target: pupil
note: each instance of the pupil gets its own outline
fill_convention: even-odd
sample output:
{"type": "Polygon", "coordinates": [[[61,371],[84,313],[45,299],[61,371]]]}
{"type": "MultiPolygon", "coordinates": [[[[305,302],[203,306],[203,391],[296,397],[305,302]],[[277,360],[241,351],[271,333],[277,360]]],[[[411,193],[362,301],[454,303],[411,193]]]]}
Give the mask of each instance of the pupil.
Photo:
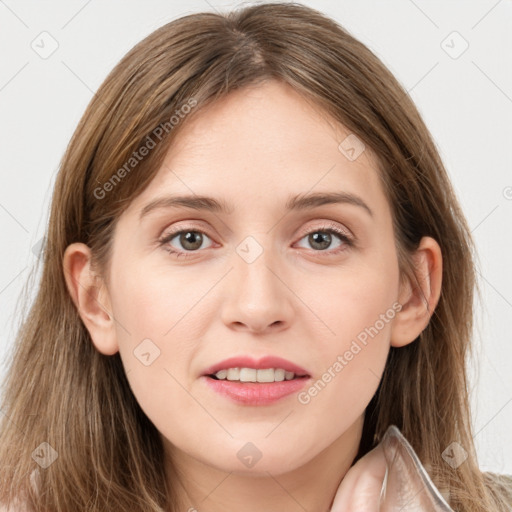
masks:
{"type": "Polygon", "coordinates": [[[195,232],[187,232],[183,234],[182,233],[180,242],[181,242],[183,247],[189,250],[192,250],[200,248],[202,241],[202,234],[195,232]],[[187,244],[192,244],[190,245],[187,244]]]}
{"type": "Polygon", "coordinates": [[[313,246],[318,243],[321,245],[320,250],[325,250],[330,245],[331,241],[331,236],[329,233],[323,232],[323,234],[319,234],[322,232],[315,232],[317,233],[313,233],[308,237],[310,238],[310,242],[313,246]]]}

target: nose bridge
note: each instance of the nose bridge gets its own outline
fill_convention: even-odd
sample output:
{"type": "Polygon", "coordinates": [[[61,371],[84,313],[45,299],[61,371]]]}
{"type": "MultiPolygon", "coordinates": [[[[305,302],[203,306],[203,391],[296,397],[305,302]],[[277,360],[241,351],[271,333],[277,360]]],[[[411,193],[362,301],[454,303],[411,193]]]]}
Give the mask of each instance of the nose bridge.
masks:
{"type": "Polygon", "coordinates": [[[292,312],[292,306],[290,302],[290,292],[279,276],[280,263],[272,245],[272,237],[265,235],[251,235],[242,240],[236,248],[233,257],[233,270],[230,274],[229,292],[225,299],[223,307],[223,316],[226,323],[244,324],[252,329],[260,330],[277,323],[288,323],[292,312]]]}
{"type": "Polygon", "coordinates": [[[236,286],[239,290],[247,299],[264,302],[272,299],[275,294],[283,294],[278,285],[276,276],[269,270],[274,266],[278,266],[271,243],[271,235],[248,235],[236,248],[236,258],[234,258],[236,286]]]}

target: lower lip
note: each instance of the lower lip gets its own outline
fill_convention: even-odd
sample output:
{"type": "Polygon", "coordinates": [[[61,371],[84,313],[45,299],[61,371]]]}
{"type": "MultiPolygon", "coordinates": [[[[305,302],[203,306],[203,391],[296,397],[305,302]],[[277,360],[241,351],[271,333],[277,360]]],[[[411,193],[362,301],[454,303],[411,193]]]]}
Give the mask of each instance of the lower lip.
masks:
{"type": "Polygon", "coordinates": [[[268,383],[253,383],[255,382],[242,383],[238,381],[218,380],[205,376],[203,376],[209,386],[216,392],[244,405],[267,405],[275,402],[302,389],[310,379],[309,377],[268,383]]]}

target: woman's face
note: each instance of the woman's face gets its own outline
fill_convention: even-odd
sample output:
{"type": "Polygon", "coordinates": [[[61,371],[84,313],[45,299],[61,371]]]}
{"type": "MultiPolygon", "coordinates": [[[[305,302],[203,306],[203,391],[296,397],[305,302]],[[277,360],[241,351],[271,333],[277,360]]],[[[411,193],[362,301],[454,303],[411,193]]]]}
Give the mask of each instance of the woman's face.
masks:
{"type": "MultiPolygon", "coordinates": [[[[202,462],[226,471],[269,471],[274,474],[298,468],[352,431],[352,444],[359,439],[364,410],[377,389],[389,349],[393,319],[398,310],[399,276],[390,209],[380,184],[375,160],[355,136],[319,115],[313,107],[289,87],[274,81],[237,92],[203,111],[181,131],[154,180],[121,216],[116,228],[109,278],[110,307],[116,322],[116,341],[132,390],[145,413],[161,433],[168,450],[189,455],[202,462]],[[218,362],[223,367],[246,367],[242,379],[278,380],[278,383],[223,381],[206,376],[218,362]],[[278,372],[252,372],[261,358],[278,357],[284,361],[262,361],[262,368],[278,368],[278,372]],[[279,382],[288,363],[300,368],[293,379],[279,382]],[[234,357],[250,358],[244,362],[221,362],[234,357]],[[179,195],[188,201],[172,202],[179,195]],[[328,193],[332,200],[320,199],[328,193]]],[[[227,377],[239,377],[235,369],[227,377]]]]}

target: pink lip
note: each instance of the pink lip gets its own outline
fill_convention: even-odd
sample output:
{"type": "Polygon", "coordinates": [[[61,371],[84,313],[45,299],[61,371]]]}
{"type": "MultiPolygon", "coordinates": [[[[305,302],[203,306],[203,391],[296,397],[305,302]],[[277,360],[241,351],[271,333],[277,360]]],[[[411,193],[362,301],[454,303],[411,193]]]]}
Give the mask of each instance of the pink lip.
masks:
{"type": "Polygon", "coordinates": [[[249,405],[267,405],[298,391],[310,380],[310,376],[305,369],[283,358],[272,356],[266,356],[257,360],[247,356],[241,356],[226,359],[206,369],[202,376],[208,386],[218,393],[240,404],[249,405]],[[221,370],[230,368],[250,368],[257,369],[280,368],[293,373],[298,377],[292,380],[268,383],[255,383],[249,382],[243,383],[236,381],[218,380],[208,377],[221,370]]]}
{"type": "Polygon", "coordinates": [[[289,361],[279,357],[273,356],[266,356],[257,360],[247,356],[240,356],[226,359],[210,367],[205,369],[202,375],[211,375],[216,373],[221,370],[231,368],[248,368],[259,369],[280,368],[293,373],[297,376],[309,376],[308,372],[301,367],[289,361]]]}
{"type": "Polygon", "coordinates": [[[304,377],[287,381],[267,383],[243,383],[236,381],[216,380],[207,376],[202,376],[201,379],[205,381],[210,388],[221,395],[230,399],[241,405],[253,406],[262,405],[268,405],[277,401],[287,396],[300,391],[311,379],[308,377],[304,377]]]}

